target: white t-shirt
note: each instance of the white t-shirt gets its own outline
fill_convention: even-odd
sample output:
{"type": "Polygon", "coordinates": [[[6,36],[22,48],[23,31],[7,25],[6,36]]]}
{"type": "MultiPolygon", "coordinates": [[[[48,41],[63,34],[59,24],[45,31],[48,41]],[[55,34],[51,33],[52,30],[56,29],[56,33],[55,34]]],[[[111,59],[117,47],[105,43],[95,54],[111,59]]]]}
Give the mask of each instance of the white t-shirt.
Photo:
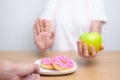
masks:
{"type": "Polygon", "coordinates": [[[49,49],[53,50],[64,51],[69,51],[74,50],[72,51],[77,51],[77,40],[78,40],[80,35],[85,32],[89,30],[89,26],[91,21],[94,20],[99,20],[107,22],[106,21],[106,17],[105,12],[103,6],[102,0],[48,0],[48,1],[46,5],[45,9],[41,17],[45,19],[51,20],[55,29],[55,39],[53,44],[51,48],[49,49]]]}

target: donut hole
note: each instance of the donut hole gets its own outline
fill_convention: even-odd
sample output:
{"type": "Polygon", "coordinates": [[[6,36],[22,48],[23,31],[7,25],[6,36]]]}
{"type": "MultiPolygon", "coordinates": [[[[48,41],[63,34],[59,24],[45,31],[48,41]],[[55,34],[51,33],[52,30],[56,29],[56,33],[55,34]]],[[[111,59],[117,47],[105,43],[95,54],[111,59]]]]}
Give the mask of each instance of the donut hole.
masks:
{"type": "Polygon", "coordinates": [[[68,63],[66,61],[62,60],[60,61],[64,64],[68,63]]]}

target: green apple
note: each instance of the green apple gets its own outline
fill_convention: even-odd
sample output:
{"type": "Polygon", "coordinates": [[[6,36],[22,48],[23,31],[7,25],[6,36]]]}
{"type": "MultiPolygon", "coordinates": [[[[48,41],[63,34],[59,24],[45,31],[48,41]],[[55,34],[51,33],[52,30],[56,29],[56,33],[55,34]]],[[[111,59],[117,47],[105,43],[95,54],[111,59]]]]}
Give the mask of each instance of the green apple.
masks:
{"type": "Polygon", "coordinates": [[[90,45],[91,47],[91,45],[94,46],[96,52],[97,52],[101,49],[100,48],[102,41],[102,39],[100,34],[96,32],[86,32],[82,34],[79,39],[81,40],[82,44],[86,43],[88,48],[88,52],[91,53],[90,45]]]}

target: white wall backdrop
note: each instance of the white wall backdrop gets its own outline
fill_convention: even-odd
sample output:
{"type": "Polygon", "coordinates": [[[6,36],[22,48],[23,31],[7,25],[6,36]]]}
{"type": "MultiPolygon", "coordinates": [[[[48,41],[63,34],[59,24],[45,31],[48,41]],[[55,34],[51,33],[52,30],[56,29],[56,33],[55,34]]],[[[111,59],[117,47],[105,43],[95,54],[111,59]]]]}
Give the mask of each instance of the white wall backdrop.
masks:
{"type": "Polygon", "coordinates": [[[108,19],[108,21],[106,25],[104,26],[103,31],[103,44],[105,45],[105,49],[108,50],[115,50],[113,51],[118,50],[116,51],[120,50],[120,0],[103,0],[104,2],[105,7],[108,19]]]}
{"type": "Polygon", "coordinates": [[[44,5],[44,2],[47,0],[0,0],[0,50],[33,50],[37,49],[34,43],[33,36],[33,24],[36,18],[39,17],[44,5]]]}
{"type": "MultiPolygon", "coordinates": [[[[47,1],[45,0],[0,0],[0,50],[37,50],[37,49],[34,43],[33,36],[33,24],[35,19],[40,16],[41,13],[43,9],[44,5],[44,3],[47,1]]],[[[102,38],[103,36],[103,43],[105,47],[105,50],[120,50],[120,15],[120,8],[119,10],[120,4],[119,6],[120,0],[104,0],[104,3],[108,19],[108,23],[103,27],[102,38]]]]}

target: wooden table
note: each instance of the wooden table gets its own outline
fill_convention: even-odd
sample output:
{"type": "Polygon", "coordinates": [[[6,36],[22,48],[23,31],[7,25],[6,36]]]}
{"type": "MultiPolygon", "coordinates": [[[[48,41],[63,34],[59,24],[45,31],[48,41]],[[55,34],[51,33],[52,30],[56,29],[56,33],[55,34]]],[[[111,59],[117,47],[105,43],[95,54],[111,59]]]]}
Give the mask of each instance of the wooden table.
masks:
{"type": "Polygon", "coordinates": [[[60,76],[41,76],[41,80],[120,80],[120,52],[118,51],[112,51],[114,52],[109,51],[105,51],[101,52],[93,59],[89,61],[88,61],[84,59],[79,57],[79,55],[75,52],[62,52],[50,51],[50,52],[48,51],[44,52],[28,51],[0,51],[0,59],[5,59],[17,62],[33,62],[38,59],[44,57],[52,57],[58,55],[62,55],[69,56],[71,58],[75,59],[78,64],[79,67],[78,68],[76,72],[68,75],[60,76]]]}

